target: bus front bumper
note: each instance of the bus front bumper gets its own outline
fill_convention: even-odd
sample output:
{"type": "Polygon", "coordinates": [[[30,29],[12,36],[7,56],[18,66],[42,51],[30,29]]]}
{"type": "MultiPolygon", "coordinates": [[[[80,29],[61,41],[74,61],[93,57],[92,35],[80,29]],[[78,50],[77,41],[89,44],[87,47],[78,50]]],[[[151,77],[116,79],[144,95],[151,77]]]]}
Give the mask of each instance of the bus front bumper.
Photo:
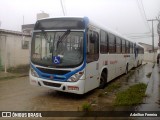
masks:
{"type": "Polygon", "coordinates": [[[48,80],[41,78],[35,77],[30,74],[29,73],[30,79],[30,84],[32,85],[45,87],[59,91],[71,93],[80,94],[84,94],[84,90],[85,80],[79,80],[76,82],[60,82],[52,80],[48,80]]]}

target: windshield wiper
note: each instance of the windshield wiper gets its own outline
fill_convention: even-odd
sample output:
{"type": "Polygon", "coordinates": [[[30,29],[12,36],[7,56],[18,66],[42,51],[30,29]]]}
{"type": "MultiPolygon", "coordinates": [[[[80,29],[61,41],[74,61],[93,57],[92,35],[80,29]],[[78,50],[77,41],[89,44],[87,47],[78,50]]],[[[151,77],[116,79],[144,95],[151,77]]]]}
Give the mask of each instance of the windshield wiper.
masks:
{"type": "Polygon", "coordinates": [[[60,43],[69,35],[70,31],[71,30],[67,30],[58,40],[57,45],[57,49],[59,45],[59,43],[60,43]]]}

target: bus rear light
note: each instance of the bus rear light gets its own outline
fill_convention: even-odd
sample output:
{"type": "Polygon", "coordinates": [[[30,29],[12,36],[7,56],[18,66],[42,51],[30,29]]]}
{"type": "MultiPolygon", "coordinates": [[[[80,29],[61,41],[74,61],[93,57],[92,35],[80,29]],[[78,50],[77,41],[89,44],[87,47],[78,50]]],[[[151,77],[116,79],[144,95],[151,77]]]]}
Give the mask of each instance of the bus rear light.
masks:
{"type": "Polygon", "coordinates": [[[68,90],[79,90],[79,87],[77,86],[68,86],[68,90]]]}

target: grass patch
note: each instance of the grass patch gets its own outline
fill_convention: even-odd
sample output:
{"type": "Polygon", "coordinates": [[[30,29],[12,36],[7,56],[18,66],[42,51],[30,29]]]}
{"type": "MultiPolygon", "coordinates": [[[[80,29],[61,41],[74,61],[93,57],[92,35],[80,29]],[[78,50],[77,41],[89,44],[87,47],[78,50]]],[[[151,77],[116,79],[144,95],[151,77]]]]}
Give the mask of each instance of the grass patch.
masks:
{"type": "Polygon", "coordinates": [[[82,106],[82,111],[91,111],[91,104],[87,103],[84,103],[82,106]]]}
{"type": "Polygon", "coordinates": [[[18,77],[14,76],[6,76],[8,77],[4,77],[0,78],[0,80],[13,79],[18,77]]]}
{"type": "Polygon", "coordinates": [[[107,85],[104,91],[98,94],[98,97],[102,97],[106,96],[109,92],[113,92],[120,88],[121,87],[121,83],[118,81],[119,82],[116,81],[114,82],[113,82],[107,85]]]}
{"type": "Polygon", "coordinates": [[[146,97],[145,93],[147,86],[147,85],[143,83],[139,83],[139,84],[134,85],[127,89],[127,90],[120,92],[116,95],[116,99],[115,100],[114,105],[119,106],[131,106],[141,104],[143,100],[143,97],[146,97]]]}
{"type": "Polygon", "coordinates": [[[146,76],[148,77],[146,78],[150,78],[152,73],[153,72],[149,72],[146,76]]]}
{"type": "Polygon", "coordinates": [[[20,65],[16,67],[11,67],[7,69],[8,72],[13,73],[28,73],[29,71],[30,66],[28,65],[20,65]]]}
{"type": "Polygon", "coordinates": [[[112,92],[120,88],[121,87],[121,83],[119,82],[115,82],[110,84],[106,87],[105,91],[110,92],[112,92]]]}

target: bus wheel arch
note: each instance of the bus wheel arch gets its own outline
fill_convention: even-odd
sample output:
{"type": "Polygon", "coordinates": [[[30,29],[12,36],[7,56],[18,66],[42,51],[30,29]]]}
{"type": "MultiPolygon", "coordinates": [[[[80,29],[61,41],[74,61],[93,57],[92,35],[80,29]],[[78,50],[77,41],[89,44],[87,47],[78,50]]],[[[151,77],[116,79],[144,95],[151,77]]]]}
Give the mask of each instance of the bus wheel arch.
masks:
{"type": "Polygon", "coordinates": [[[102,89],[104,88],[107,82],[108,71],[107,68],[104,68],[101,73],[100,79],[99,88],[102,89]]]}

